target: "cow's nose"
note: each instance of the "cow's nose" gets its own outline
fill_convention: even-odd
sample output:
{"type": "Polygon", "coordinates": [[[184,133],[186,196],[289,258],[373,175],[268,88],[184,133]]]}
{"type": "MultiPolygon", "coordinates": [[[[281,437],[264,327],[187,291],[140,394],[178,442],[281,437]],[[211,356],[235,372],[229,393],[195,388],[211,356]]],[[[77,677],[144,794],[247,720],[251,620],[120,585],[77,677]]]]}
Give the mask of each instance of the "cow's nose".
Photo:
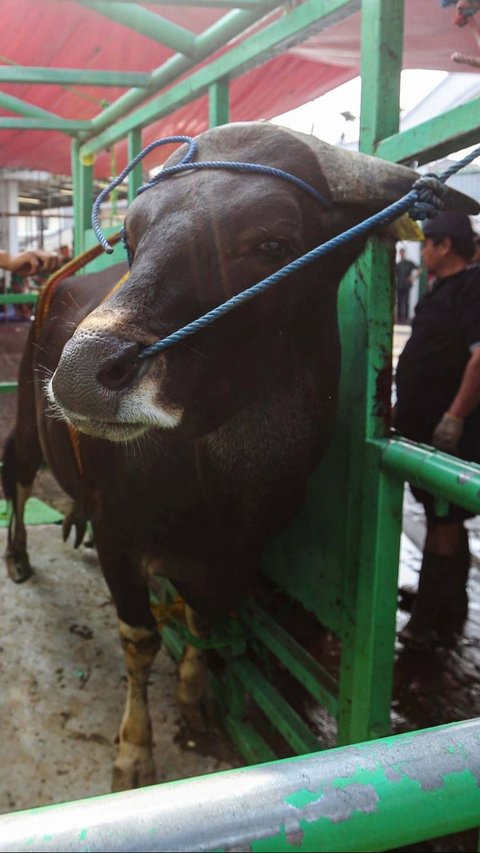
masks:
{"type": "Polygon", "coordinates": [[[112,335],[88,332],[77,332],[65,346],[57,368],[51,380],[51,391],[57,403],[62,407],[79,415],[106,420],[114,420],[119,398],[132,387],[147,368],[146,362],[138,359],[140,344],[119,339],[112,335]]]}
{"type": "Polygon", "coordinates": [[[139,348],[138,344],[133,343],[128,345],[123,344],[118,354],[114,355],[111,354],[108,360],[109,364],[103,365],[97,373],[97,380],[105,389],[113,391],[119,391],[128,388],[136,379],[144,363],[138,359],[139,348]]]}

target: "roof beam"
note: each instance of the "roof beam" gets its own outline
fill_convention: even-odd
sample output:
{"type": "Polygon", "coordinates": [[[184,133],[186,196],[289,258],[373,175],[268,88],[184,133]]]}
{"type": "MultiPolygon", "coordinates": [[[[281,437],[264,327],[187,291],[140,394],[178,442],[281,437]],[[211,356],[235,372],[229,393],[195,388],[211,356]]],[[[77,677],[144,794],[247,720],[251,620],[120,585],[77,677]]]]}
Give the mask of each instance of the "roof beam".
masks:
{"type": "Polygon", "coordinates": [[[10,117],[0,116],[0,130],[5,129],[38,130],[42,130],[61,131],[68,134],[76,135],[81,131],[87,131],[92,123],[88,121],[64,119],[53,114],[48,115],[52,117],[45,118],[36,117],[30,118],[10,117]]]}
{"type": "MultiPolygon", "coordinates": [[[[185,6],[194,8],[198,7],[203,8],[217,7],[224,8],[247,9],[254,9],[271,6],[270,0],[147,0],[149,5],[162,6],[172,6],[172,2],[177,6],[185,6]]],[[[106,5],[114,2],[121,3],[131,3],[131,0],[98,0],[99,5],[106,5]]],[[[280,0],[277,0],[277,5],[281,5],[280,0]]]]}
{"type": "Polygon", "coordinates": [[[88,70],[29,66],[0,66],[0,83],[33,83],[59,85],[76,85],[130,87],[145,87],[151,82],[151,73],[143,73],[116,71],[88,70]]]}
{"type": "Polygon", "coordinates": [[[190,31],[171,22],[165,18],[153,13],[133,2],[120,3],[115,0],[107,4],[94,0],[77,0],[84,6],[131,29],[163,44],[184,55],[194,57],[195,53],[196,37],[190,31]]]}
{"type": "MultiPolygon", "coordinates": [[[[181,54],[176,54],[165,63],[153,71],[151,75],[151,83],[147,91],[132,89],[124,94],[92,120],[93,133],[98,133],[109,126],[123,116],[128,114],[148,97],[159,91],[195,65],[196,61],[181,54]]],[[[213,52],[244,31],[258,20],[263,15],[263,11],[249,11],[237,10],[229,13],[203,32],[197,41],[197,62],[205,59],[213,52]]]]}
{"type": "Polygon", "coordinates": [[[81,131],[88,131],[91,126],[91,122],[64,119],[56,114],[29,103],[3,92],[0,92],[0,107],[15,113],[22,117],[0,116],[0,128],[7,129],[27,129],[60,130],[67,133],[77,133],[81,131]]]}
{"type": "Polygon", "coordinates": [[[455,150],[460,150],[478,142],[478,119],[480,107],[480,96],[409,129],[381,140],[376,147],[375,154],[384,159],[396,162],[408,162],[415,159],[420,165],[448,155],[455,150]],[[440,141],[432,145],[432,139],[440,141]]]}
{"type": "Polygon", "coordinates": [[[25,117],[56,120],[60,118],[60,117],[53,113],[37,106],[31,104],[18,98],[3,92],[0,92],[0,107],[25,117]]]}
{"type": "MultiPolygon", "coordinates": [[[[223,79],[231,79],[271,57],[359,10],[362,0],[307,0],[284,16],[196,72],[112,127],[85,143],[81,148],[82,154],[91,154],[116,142],[133,129],[146,126],[154,121],[204,94],[213,83],[223,79]]],[[[111,107],[111,121],[116,120],[113,115],[116,104],[111,107]]],[[[92,119],[92,127],[97,127],[97,119],[92,119]]]]}

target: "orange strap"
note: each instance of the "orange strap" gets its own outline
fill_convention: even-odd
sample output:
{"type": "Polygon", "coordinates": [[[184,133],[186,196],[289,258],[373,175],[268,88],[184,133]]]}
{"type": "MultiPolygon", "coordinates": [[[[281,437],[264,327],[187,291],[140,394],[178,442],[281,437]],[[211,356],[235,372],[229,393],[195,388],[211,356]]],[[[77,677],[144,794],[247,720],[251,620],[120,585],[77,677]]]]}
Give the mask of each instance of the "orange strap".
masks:
{"type": "MultiPolygon", "coordinates": [[[[35,314],[35,338],[38,339],[43,324],[48,314],[51,302],[57,287],[64,279],[80,270],[104,251],[103,247],[98,244],[90,249],[75,257],[51,275],[41,287],[35,314]]],[[[80,437],[78,431],[70,424],[66,424],[79,473],[83,475],[83,468],[80,450],[80,437]]],[[[115,245],[121,238],[120,232],[108,238],[109,245],[115,245]]],[[[123,276],[107,297],[123,283],[128,276],[123,276]]]]}
{"type": "MultiPolygon", "coordinates": [[[[41,287],[35,313],[35,336],[37,340],[45,320],[48,315],[50,305],[54,294],[58,286],[65,278],[81,269],[94,259],[104,252],[103,247],[99,244],[75,257],[51,275],[41,287]]],[[[119,232],[108,238],[108,243],[113,246],[121,240],[121,233],[119,232]]]]}

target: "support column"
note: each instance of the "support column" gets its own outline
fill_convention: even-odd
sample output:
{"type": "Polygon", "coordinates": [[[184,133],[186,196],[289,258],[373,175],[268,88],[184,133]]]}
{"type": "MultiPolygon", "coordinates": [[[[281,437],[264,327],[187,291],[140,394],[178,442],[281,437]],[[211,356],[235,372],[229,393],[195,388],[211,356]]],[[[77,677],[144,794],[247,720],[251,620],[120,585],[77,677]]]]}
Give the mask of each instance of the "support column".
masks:
{"type": "MultiPolygon", "coordinates": [[[[142,171],[142,164],[138,163],[129,174],[128,179],[128,204],[130,205],[135,198],[139,187],[143,184],[142,171]]],[[[141,129],[137,128],[129,132],[128,137],[128,162],[135,158],[140,152],[142,148],[141,129]]]]}
{"type": "Polygon", "coordinates": [[[216,82],[209,86],[209,126],[212,127],[227,124],[229,120],[229,83],[227,79],[223,79],[216,82]]]}
{"type": "Polygon", "coordinates": [[[72,170],[74,213],[74,255],[80,255],[85,250],[85,231],[91,228],[91,213],[93,201],[93,169],[94,155],[80,155],[80,144],[78,140],[74,140],[72,146],[72,170]]]}
{"type": "MultiPolygon", "coordinates": [[[[18,214],[19,210],[18,195],[18,181],[10,179],[4,179],[0,177],[0,249],[7,251],[13,254],[18,252],[18,214]]],[[[1,270],[1,275],[5,280],[7,291],[10,287],[10,283],[11,273],[5,270],[1,270]]]]}
{"type": "Polygon", "coordinates": [[[14,253],[18,251],[18,226],[17,215],[19,211],[18,194],[18,183],[16,180],[0,178],[0,213],[3,215],[0,221],[0,248],[14,253]]]}
{"type": "Polygon", "coordinates": [[[393,3],[386,3],[381,0],[362,0],[361,99],[360,135],[359,148],[363,153],[374,154],[379,141],[397,132],[399,128],[400,100],[400,81],[402,66],[404,22],[404,0],[397,0],[393,3]]]}
{"type": "MultiPolygon", "coordinates": [[[[345,564],[345,605],[343,619],[340,689],[339,744],[385,735],[389,732],[393,672],[398,559],[401,528],[403,484],[385,476],[380,469],[380,458],[368,446],[367,440],[388,435],[390,423],[391,365],[394,296],[393,279],[393,251],[372,238],[362,257],[341,287],[339,313],[343,318],[344,364],[354,366],[355,374],[345,378],[346,411],[350,424],[348,518],[345,564]]],[[[361,78],[362,82],[360,150],[373,155],[380,139],[396,132],[399,126],[399,98],[403,40],[404,0],[390,3],[379,0],[362,0],[362,33],[361,78]]]]}

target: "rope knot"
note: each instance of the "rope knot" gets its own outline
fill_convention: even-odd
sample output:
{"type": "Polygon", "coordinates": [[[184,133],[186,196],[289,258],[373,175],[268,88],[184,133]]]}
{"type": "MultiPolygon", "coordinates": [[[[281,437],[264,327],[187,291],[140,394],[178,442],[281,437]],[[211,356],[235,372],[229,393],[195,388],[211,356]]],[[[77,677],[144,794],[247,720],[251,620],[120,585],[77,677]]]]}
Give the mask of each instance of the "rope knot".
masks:
{"type": "Polygon", "coordinates": [[[415,181],[413,185],[412,190],[417,193],[417,200],[411,207],[409,211],[410,217],[415,220],[422,220],[435,217],[439,211],[444,209],[448,189],[445,185],[438,177],[433,174],[425,174],[415,181]]]}

